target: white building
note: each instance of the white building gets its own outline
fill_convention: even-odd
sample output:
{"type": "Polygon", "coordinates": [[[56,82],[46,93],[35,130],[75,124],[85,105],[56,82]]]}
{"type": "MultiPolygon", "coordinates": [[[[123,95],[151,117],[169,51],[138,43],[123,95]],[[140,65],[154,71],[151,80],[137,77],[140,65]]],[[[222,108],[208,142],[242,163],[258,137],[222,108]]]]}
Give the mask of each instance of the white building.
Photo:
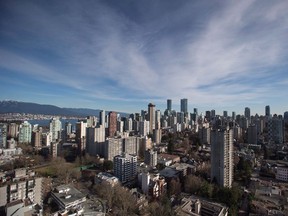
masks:
{"type": "Polygon", "coordinates": [[[19,133],[19,137],[18,142],[21,143],[31,143],[32,132],[32,128],[31,124],[27,121],[24,121],[21,125],[20,123],[19,133]]]}
{"type": "Polygon", "coordinates": [[[233,176],[233,130],[231,129],[217,129],[219,130],[215,130],[211,131],[211,179],[213,180],[215,179],[220,186],[225,187],[230,187],[232,186],[233,176]]]}
{"type": "Polygon", "coordinates": [[[288,182],[288,165],[286,164],[277,164],[277,168],[276,179],[279,180],[283,181],[288,182]]]}
{"type": "Polygon", "coordinates": [[[58,205],[60,211],[61,210],[70,210],[78,209],[79,211],[83,210],[82,206],[85,201],[86,203],[86,196],[71,185],[63,185],[56,187],[52,193],[51,191],[51,196],[55,203],[58,205]]]}
{"type": "Polygon", "coordinates": [[[61,138],[61,134],[62,124],[60,120],[58,119],[60,118],[52,118],[50,122],[49,129],[50,129],[52,141],[50,142],[55,142],[61,138]]]}
{"type": "Polygon", "coordinates": [[[145,121],[141,121],[139,124],[139,132],[141,136],[147,136],[149,133],[149,128],[150,126],[149,121],[143,120],[145,121]]]}

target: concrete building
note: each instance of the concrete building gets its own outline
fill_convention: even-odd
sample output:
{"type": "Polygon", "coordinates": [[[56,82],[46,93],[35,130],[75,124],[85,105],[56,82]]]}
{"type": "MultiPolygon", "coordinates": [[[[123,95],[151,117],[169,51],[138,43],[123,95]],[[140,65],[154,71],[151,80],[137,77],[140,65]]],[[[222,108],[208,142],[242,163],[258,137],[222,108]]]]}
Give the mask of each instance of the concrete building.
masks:
{"type": "Polygon", "coordinates": [[[42,142],[44,146],[48,146],[49,147],[51,145],[52,141],[52,133],[50,132],[44,132],[46,133],[42,132],[42,142]]]}
{"type": "Polygon", "coordinates": [[[111,174],[109,173],[102,172],[98,173],[95,177],[95,183],[100,183],[104,182],[108,183],[112,186],[114,186],[119,183],[119,179],[111,174]]]}
{"type": "Polygon", "coordinates": [[[172,100],[171,99],[167,99],[167,110],[172,111],[172,100]]]}
{"type": "Polygon", "coordinates": [[[6,148],[7,136],[7,124],[3,123],[0,123],[0,148],[6,148]]]}
{"type": "Polygon", "coordinates": [[[166,191],[167,187],[167,182],[166,182],[164,177],[160,176],[159,173],[155,173],[143,172],[138,175],[138,181],[141,186],[141,189],[144,194],[149,196],[150,197],[156,198],[160,196],[166,191]]]}
{"type": "Polygon", "coordinates": [[[288,165],[287,163],[285,164],[277,164],[277,166],[276,179],[282,181],[288,182],[288,165]]]}
{"type": "Polygon", "coordinates": [[[41,216],[43,215],[43,211],[42,207],[38,204],[32,202],[28,199],[24,199],[22,200],[17,200],[10,203],[9,203],[5,206],[6,216],[10,216],[14,215],[21,216],[26,216],[30,215],[35,216],[41,216]]]}
{"type": "Polygon", "coordinates": [[[78,152],[79,154],[86,150],[86,135],[87,123],[83,121],[78,121],[76,124],[76,142],[78,146],[78,152]]]}
{"type": "Polygon", "coordinates": [[[137,156],[135,156],[127,154],[121,154],[123,155],[119,155],[115,156],[113,161],[114,163],[114,175],[123,183],[134,179],[137,175],[137,156]]]}
{"type": "Polygon", "coordinates": [[[184,113],[185,114],[189,113],[188,112],[188,99],[184,98],[185,99],[181,99],[180,102],[180,111],[184,113]]]}
{"type": "Polygon", "coordinates": [[[230,187],[232,186],[233,176],[233,130],[231,129],[217,129],[219,130],[215,130],[211,131],[211,180],[216,180],[219,185],[223,187],[230,187]]]}
{"type": "Polygon", "coordinates": [[[95,116],[87,116],[86,120],[88,129],[90,127],[96,127],[97,123],[97,117],[95,116]]]}
{"type": "Polygon", "coordinates": [[[109,112],[109,119],[108,132],[108,136],[111,137],[115,136],[117,131],[117,113],[115,112],[109,112]]]}
{"type": "Polygon", "coordinates": [[[146,136],[142,137],[140,137],[139,140],[139,155],[142,157],[144,157],[145,150],[151,149],[152,147],[152,142],[151,138],[149,138],[146,136]]]}
{"type": "Polygon", "coordinates": [[[128,154],[137,155],[137,156],[139,155],[140,143],[140,137],[132,136],[128,137],[123,138],[123,144],[122,142],[123,147],[122,150],[123,152],[128,154]]]}
{"type": "Polygon", "coordinates": [[[91,127],[86,129],[86,152],[90,154],[91,155],[102,155],[102,148],[101,150],[102,145],[100,143],[106,142],[105,141],[105,129],[103,125],[98,125],[95,127],[91,127]]]}
{"type": "Polygon", "coordinates": [[[156,167],[157,163],[157,151],[153,151],[152,149],[148,149],[150,150],[146,150],[144,154],[144,163],[149,166],[154,167],[156,167]]]}
{"type": "Polygon", "coordinates": [[[155,129],[156,120],[155,109],[155,105],[151,103],[149,103],[148,106],[148,119],[147,119],[149,122],[149,133],[152,134],[153,134],[153,130],[155,129]]]}
{"type": "Polygon", "coordinates": [[[117,132],[121,133],[120,134],[124,132],[124,122],[121,120],[117,120],[117,132]]]}
{"type": "Polygon", "coordinates": [[[145,136],[149,134],[150,127],[149,125],[149,121],[143,120],[145,121],[140,121],[139,126],[139,133],[141,136],[145,136]]]}
{"type": "Polygon", "coordinates": [[[198,131],[198,135],[200,140],[202,144],[211,144],[211,140],[210,137],[211,139],[210,135],[211,129],[210,127],[200,127],[198,131]]]}
{"type": "Polygon", "coordinates": [[[271,115],[270,110],[270,106],[268,105],[266,106],[265,107],[265,116],[268,117],[271,115]]]}
{"type": "Polygon", "coordinates": [[[123,150],[123,144],[122,146],[123,140],[122,138],[109,138],[105,141],[104,145],[103,154],[104,158],[108,160],[113,161],[113,158],[117,155],[118,155],[122,154],[123,150]]]}
{"type": "Polygon", "coordinates": [[[71,133],[72,135],[72,129],[73,131],[72,126],[72,124],[70,122],[66,122],[65,125],[65,136],[68,137],[71,133]]]}
{"type": "Polygon", "coordinates": [[[32,131],[32,135],[31,144],[35,149],[40,149],[42,146],[42,127],[38,127],[36,128],[32,131]]]}
{"type": "Polygon", "coordinates": [[[154,129],[153,136],[153,141],[157,144],[161,143],[162,137],[162,129],[154,129]]]}
{"type": "Polygon", "coordinates": [[[268,128],[268,141],[277,144],[282,144],[284,140],[284,124],[283,117],[281,116],[274,115],[272,118],[270,117],[269,116],[267,124],[268,128]]]}
{"type": "Polygon", "coordinates": [[[56,187],[51,193],[51,197],[53,200],[57,205],[60,211],[61,210],[78,210],[76,215],[80,215],[83,210],[83,205],[86,201],[86,196],[78,190],[71,185],[63,185],[56,187]]]}
{"type": "MultiPolygon", "coordinates": [[[[7,133],[9,137],[16,138],[17,138],[19,131],[19,125],[15,123],[9,123],[8,126],[8,133],[7,133]]],[[[1,129],[1,125],[0,127],[1,129]]]]}
{"type": "Polygon", "coordinates": [[[248,123],[251,123],[251,115],[250,108],[249,107],[245,107],[244,115],[246,119],[247,118],[248,119],[248,123]]]}
{"type": "MultiPolygon", "coordinates": [[[[216,116],[216,111],[215,110],[211,110],[210,112],[210,116],[211,118],[215,118],[216,116]]],[[[209,116],[209,115],[208,114],[208,116],[209,116]]]]}
{"type": "Polygon", "coordinates": [[[12,202],[20,200],[28,199],[32,202],[37,204],[42,205],[42,184],[43,178],[37,177],[36,177],[34,172],[24,169],[15,169],[11,180],[11,176],[9,176],[10,181],[7,181],[2,184],[0,188],[0,192],[1,196],[0,201],[0,207],[12,202]]]}
{"type": "Polygon", "coordinates": [[[250,144],[257,144],[258,142],[258,133],[257,126],[255,124],[251,125],[253,124],[249,125],[248,129],[247,130],[247,139],[248,137],[247,142],[250,144]]]}
{"type": "Polygon", "coordinates": [[[49,128],[52,135],[52,142],[55,142],[61,139],[61,136],[62,124],[59,118],[55,117],[57,118],[52,118],[49,125],[49,128]]]}
{"type": "Polygon", "coordinates": [[[130,132],[128,131],[132,131],[133,126],[133,122],[132,118],[126,118],[125,122],[124,120],[124,125],[125,131],[130,132]]]}
{"type": "Polygon", "coordinates": [[[104,126],[106,129],[105,115],[105,110],[101,110],[99,113],[99,124],[104,126]]]}
{"type": "Polygon", "coordinates": [[[192,196],[189,198],[183,198],[180,206],[175,209],[176,215],[187,216],[198,216],[202,215],[209,216],[227,216],[228,214],[228,207],[222,204],[218,203],[212,202],[201,197],[192,196]]]}
{"type": "Polygon", "coordinates": [[[18,141],[20,143],[31,143],[32,132],[32,128],[31,124],[27,121],[25,121],[21,124],[20,125],[18,141]]]}
{"type": "Polygon", "coordinates": [[[155,128],[161,129],[160,128],[159,124],[160,126],[161,124],[161,111],[160,110],[156,110],[155,113],[155,125],[156,123],[155,128]]]}

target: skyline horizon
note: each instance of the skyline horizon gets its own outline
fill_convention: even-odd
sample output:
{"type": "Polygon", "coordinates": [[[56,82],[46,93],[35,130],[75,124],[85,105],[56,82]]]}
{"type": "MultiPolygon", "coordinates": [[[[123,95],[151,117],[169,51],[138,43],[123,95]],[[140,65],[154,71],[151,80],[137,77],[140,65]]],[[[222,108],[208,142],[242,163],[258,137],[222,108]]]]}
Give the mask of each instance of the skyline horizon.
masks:
{"type": "MultiPolygon", "coordinates": [[[[239,115],[244,116],[245,114],[245,108],[248,107],[250,110],[251,116],[255,116],[257,114],[260,116],[265,116],[265,107],[268,106],[270,107],[270,113],[272,117],[274,114],[281,115],[284,117],[284,113],[288,111],[288,110],[279,113],[275,112],[273,112],[273,108],[271,111],[271,106],[267,105],[263,107],[263,113],[259,112],[253,112],[253,107],[245,106],[243,106],[243,111],[238,112],[234,110],[224,109],[221,110],[213,108],[209,109],[200,109],[197,106],[191,107],[188,99],[188,113],[192,113],[195,111],[192,109],[196,108],[199,116],[203,113],[204,117],[207,111],[215,110],[216,115],[223,116],[223,112],[226,111],[228,112],[228,116],[232,116],[232,112],[235,112],[236,116],[239,115]]],[[[4,99],[5,100],[0,100],[0,102],[6,101],[7,102],[18,102],[29,103],[33,103],[41,105],[49,105],[56,106],[60,108],[81,109],[86,109],[103,110],[107,112],[113,111],[119,113],[123,113],[130,114],[141,113],[141,110],[145,110],[148,111],[148,107],[149,103],[152,103],[157,108],[154,110],[160,110],[163,116],[164,112],[167,108],[167,103],[163,107],[162,105],[160,109],[156,104],[151,102],[147,103],[146,107],[132,112],[114,109],[104,109],[100,107],[85,107],[81,106],[77,107],[64,107],[53,104],[32,102],[33,101],[22,101],[18,100],[4,99]]],[[[175,104],[173,107],[173,99],[172,102],[172,109],[173,111],[180,112],[181,106],[179,100],[179,107],[175,109],[175,104]]],[[[168,99],[166,99],[166,102],[167,102],[168,99]]]]}
{"type": "Polygon", "coordinates": [[[16,1],[0,1],[0,92],[0,100],[7,99],[29,101],[42,104],[54,104],[60,107],[84,107],[91,108],[98,107],[126,112],[132,112],[143,109],[151,102],[155,104],[163,111],[166,106],[166,98],[174,100],[173,107],[178,110],[181,98],[188,98],[190,110],[195,107],[204,111],[213,108],[220,113],[224,110],[231,112],[243,113],[246,106],[251,107],[251,113],[263,113],[266,105],[271,106],[271,113],[284,113],[288,108],[286,100],[288,96],[288,75],[287,70],[288,44],[286,36],[288,32],[288,4],[286,0],[273,1],[251,0],[240,1],[234,0],[212,1],[206,0],[184,1],[176,2],[172,0],[123,1],[105,0],[80,2],[76,0],[52,1],[14,0],[16,1]]]}

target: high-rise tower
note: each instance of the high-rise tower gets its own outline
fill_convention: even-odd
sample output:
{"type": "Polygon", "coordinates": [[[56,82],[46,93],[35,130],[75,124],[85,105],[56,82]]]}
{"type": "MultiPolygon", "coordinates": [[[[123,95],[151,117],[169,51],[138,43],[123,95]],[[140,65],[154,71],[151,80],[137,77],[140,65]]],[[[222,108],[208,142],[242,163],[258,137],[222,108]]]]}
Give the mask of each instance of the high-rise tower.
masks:
{"type": "Polygon", "coordinates": [[[180,104],[180,106],[181,110],[179,110],[185,114],[188,113],[188,99],[184,98],[185,99],[181,99],[180,104]]]}
{"type": "Polygon", "coordinates": [[[0,123],[0,148],[6,148],[7,136],[7,125],[4,123],[0,123]]]}
{"type": "Polygon", "coordinates": [[[167,110],[171,111],[172,109],[172,100],[171,99],[167,99],[167,110]]]}
{"type": "Polygon", "coordinates": [[[108,133],[109,131],[108,135],[111,137],[115,135],[117,131],[117,113],[115,112],[109,112],[109,120],[108,133]]]}
{"type": "Polygon", "coordinates": [[[217,130],[213,130],[211,133],[211,179],[213,180],[215,179],[220,186],[225,187],[230,187],[232,186],[233,176],[233,130],[231,129],[219,129],[217,130]]]}
{"type": "Polygon", "coordinates": [[[250,108],[249,107],[245,107],[244,115],[248,120],[249,124],[251,119],[250,108]]]}
{"type": "Polygon", "coordinates": [[[115,156],[113,161],[114,167],[114,175],[119,178],[119,179],[122,183],[134,179],[137,175],[137,156],[126,154],[122,154],[124,155],[119,155],[115,156]]]}
{"type": "Polygon", "coordinates": [[[269,117],[271,113],[270,112],[270,106],[268,105],[266,106],[265,107],[265,116],[269,117]]]}
{"type": "Polygon", "coordinates": [[[61,138],[62,123],[61,122],[57,116],[56,118],[52,118],[50,122],[49,128],[52,135],[52,142],[55,142],[61,138]]]}
{"type": "Polygon", "coordinates": [[[149,129],[149,133],[152,134],[153,134],[153,130],[155,129],[155,123],[156,119],[155,112],[155,105],[151,103],[149,103],[148,106],[148,113],[149,129]]]}
{"type": "Polygon", "coordinates": [[[28,121],[24,121],[20,126],[19,133],[18,142],[21,143],[31,143],[32,130],[32,126],[31,125],[28,121]]]}

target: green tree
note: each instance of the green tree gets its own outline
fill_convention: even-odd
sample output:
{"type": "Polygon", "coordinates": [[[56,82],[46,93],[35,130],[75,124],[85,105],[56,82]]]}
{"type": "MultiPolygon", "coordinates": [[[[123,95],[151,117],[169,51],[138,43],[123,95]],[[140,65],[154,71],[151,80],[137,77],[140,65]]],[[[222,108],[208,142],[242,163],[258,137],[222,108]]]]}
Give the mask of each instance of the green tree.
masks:
{"type": "Polygon", "coordinates": [[[200,195],[204,197],[211,198],[213,194],[213,188],[212,184],[211,184],[206,181],[202,181],[199,192],[200,195]]]}
{"type": "Polygon", "coordinates": [[[109,160],[105,160],[103,163],[103,170],[106,171],[114,169],[113,168],[113,162],[109,160]]]}

